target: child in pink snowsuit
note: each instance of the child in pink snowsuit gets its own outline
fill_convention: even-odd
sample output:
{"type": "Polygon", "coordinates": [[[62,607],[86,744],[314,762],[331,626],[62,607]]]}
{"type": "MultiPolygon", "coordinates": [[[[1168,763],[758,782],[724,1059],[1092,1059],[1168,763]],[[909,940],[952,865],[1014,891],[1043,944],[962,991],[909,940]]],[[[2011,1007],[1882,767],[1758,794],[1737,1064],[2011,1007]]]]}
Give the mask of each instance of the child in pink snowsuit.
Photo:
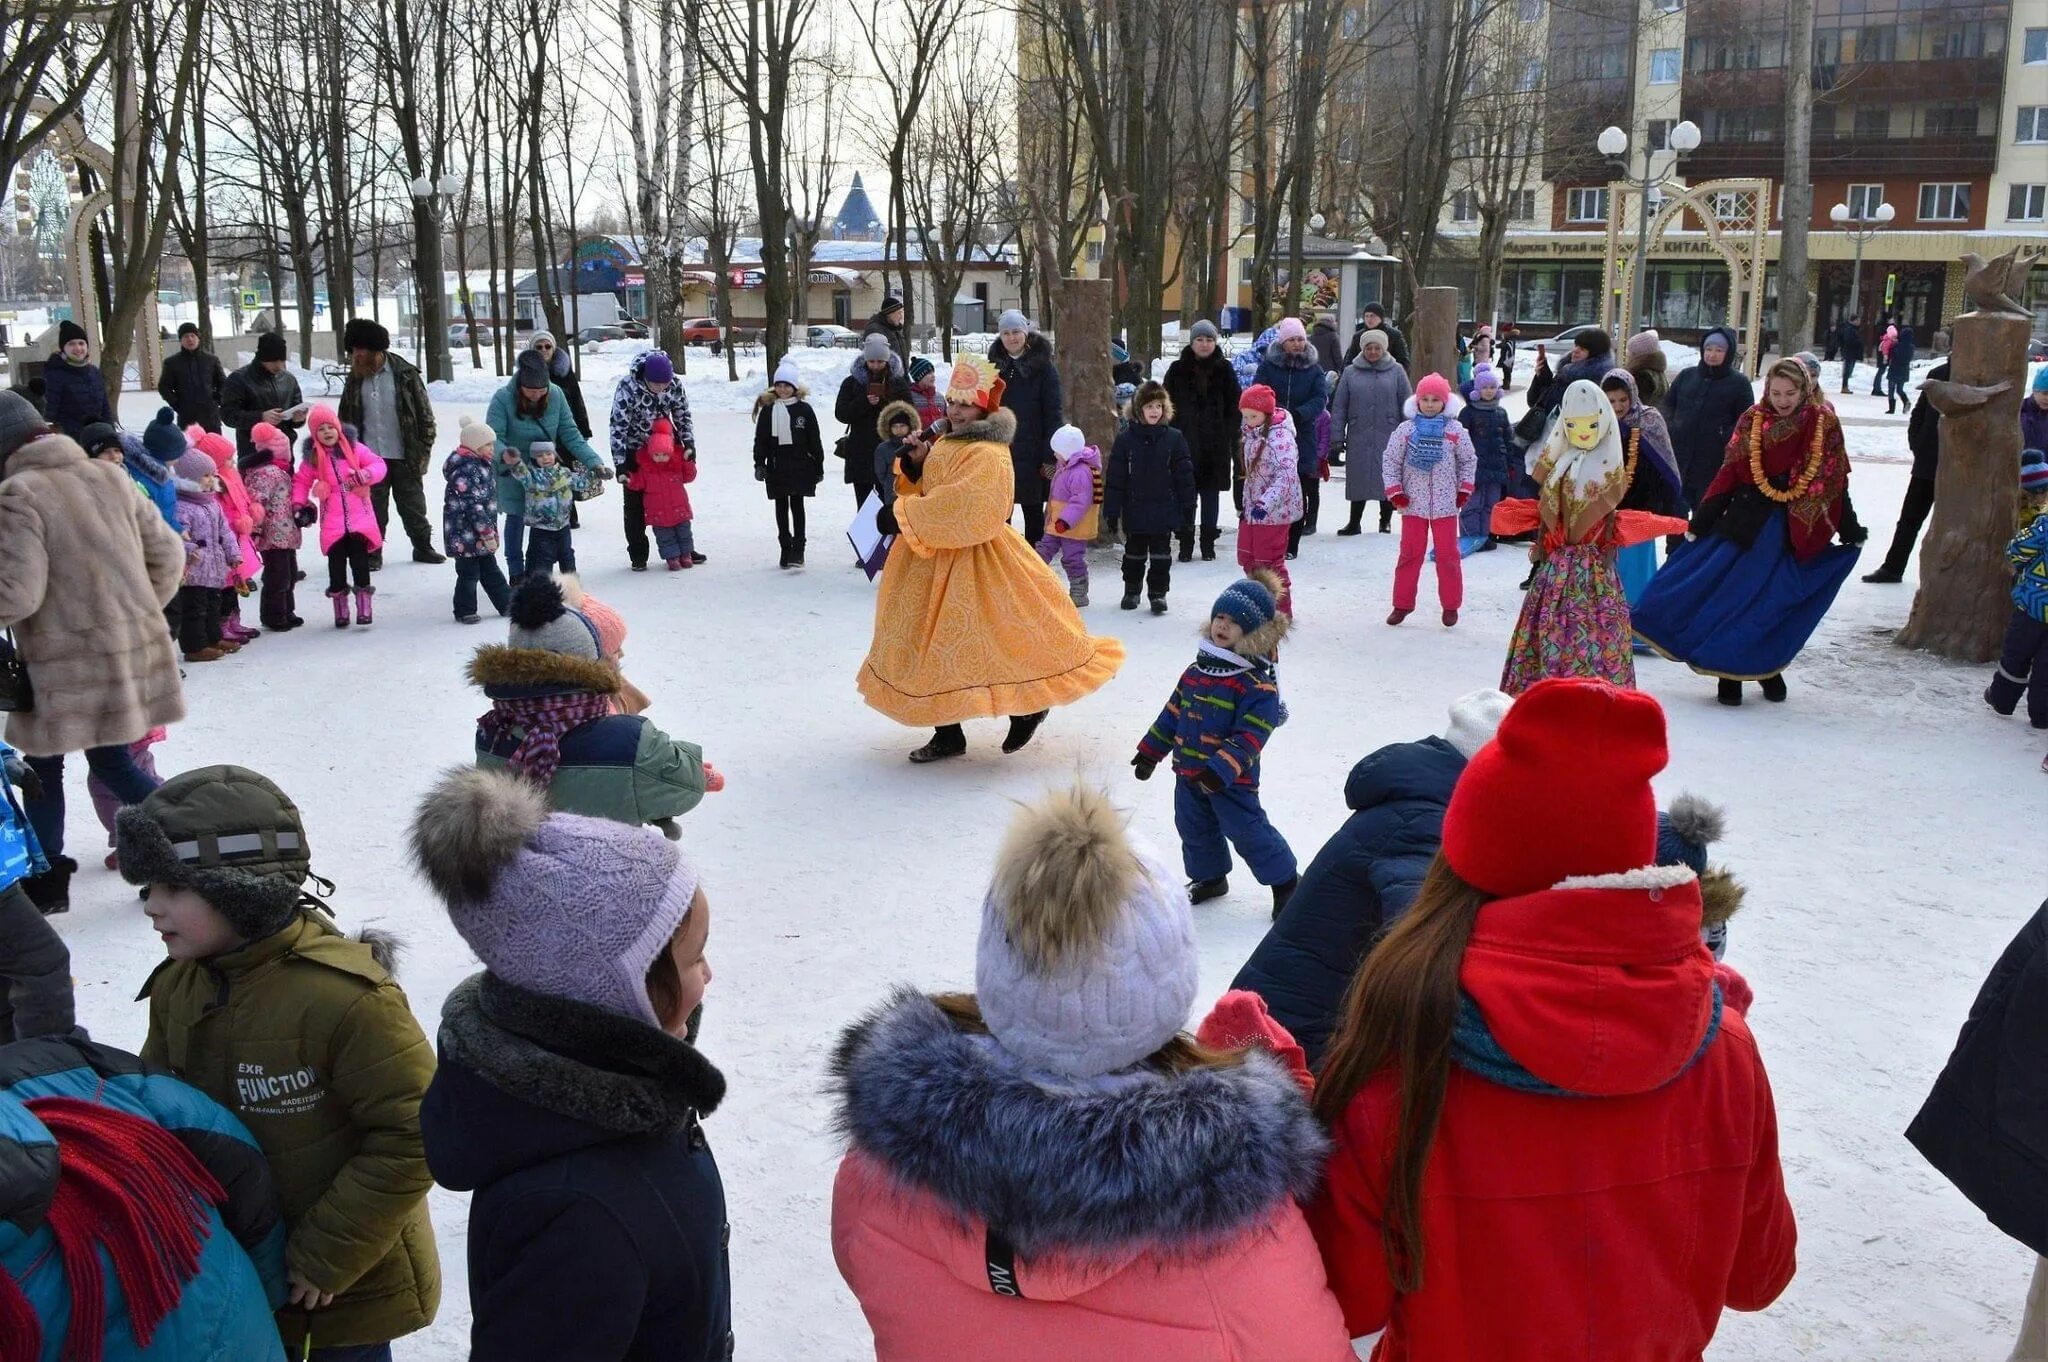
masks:
{"type": "Polygon", "coordinates": [[[1427,551],[1433,542],[1443,625],[1455,626],[1462,603],[1462,571],[1458,547],[1459,513],[1473,493],[1477,450],[1455,415],[1460,405],[1442,374],[1426,374],[1404,407],[1408,417],[1390,437],[1382,458],[1383,481],[1390,503],[1402,513],[1402,532],[1388,625],[1399,625],[1416,607],[1420,572],[1427,551]]]}
{"type": "Polygon", "coordinates": [[[328,597],[333,605],[336,629],[347,628],[351,576],[358,625],[373,623],[370,555],[382,549],[382,534],[375,520],[370,489],[386,477],[386,462],[353,436],[330,407],[319,405],[309,411],[307,447],[291,490],[296,514],[317,503],[321,547],[329,563],[328,597]]]}
{"type": "Polygon", "coordinates": [[[1279,409],[1273,388],[1263,384],[1252,384],[1240,395],[1241,439],[1244,467],[1243,515],[1238,526],[1237,561],[1248,572],[1257,566],[1272,569],[1283,583],[1279,609],[1292,618],[1291,578],[1286,566],[1290,527],[1303,516],[1304,499],[1299,473],[1297,440],[1290,413],[1279,409]]]}
{"type": "Polygon", "coordinates": [[[236,642],[247,642],[261,634],[242,625],[240,600],[247,585],[255,580],[261,563],[252,536],[259,514],[247,492],[237,464],[235,445],[223,436],[194,423],[185,432],[188,444],[211,458],[223,486],[218,500],[236,539],[241,556],[222,595],[220,609],[222,635],[236,642]]]}
{"type": "Polygon", "coordinates": [[[1047,530],[1036,547],[1042,559],[1049,564],[1057,553],[1070,585],[1070,596],[1077,607],[1088,604],[1089,574],[1085,551],[1097,532],[1099,517],[1099,487],[1102,474],[1100,450],[1085,443],[1085,436],[1076,426],[1063,425],[1052,435],[1050,444],[1059,465],[1050,485],[1047,530]]]}

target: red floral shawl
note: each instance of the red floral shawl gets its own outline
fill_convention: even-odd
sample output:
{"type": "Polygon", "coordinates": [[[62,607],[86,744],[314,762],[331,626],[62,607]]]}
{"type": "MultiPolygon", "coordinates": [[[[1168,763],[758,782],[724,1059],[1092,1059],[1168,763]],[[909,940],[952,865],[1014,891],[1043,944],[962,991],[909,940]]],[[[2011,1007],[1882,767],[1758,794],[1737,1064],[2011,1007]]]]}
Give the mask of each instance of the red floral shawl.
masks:
{"type": "Polygon", "coordinates": [[[1742,415],[1727,446],[1724,462],[1705,496],[1710,499],[1754,484],[1750,460],[1750,434],[1757,421],[1765,422],[1761,465],[1772,488],[1782,493],[1806,466],[1817,422],[1821,425],[1822,458],[1818,473],[1786,506],[1788,531],[1794,556],[1804,562],[1815,557],[1830,544],[1842,522],[1850,468],[1839,419],[1828,406],[1809,401],[1788,417],[1778,419],[1762,400],[1742,415]]]}

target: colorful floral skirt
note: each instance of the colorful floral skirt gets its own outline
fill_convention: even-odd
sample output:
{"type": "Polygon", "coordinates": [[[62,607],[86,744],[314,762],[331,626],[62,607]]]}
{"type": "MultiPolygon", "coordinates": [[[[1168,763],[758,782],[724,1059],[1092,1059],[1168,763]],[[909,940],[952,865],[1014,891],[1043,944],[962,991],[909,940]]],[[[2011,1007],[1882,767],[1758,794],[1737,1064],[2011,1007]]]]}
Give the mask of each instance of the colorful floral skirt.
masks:
{"type": "Polygon", "coordinates": [[[1541,679],[1556,677],[1595,678],[1628,688],[1634,685],[1630,613],[1610,554],[1593,544],[1572,544],[1559,547],[1536,570],[1513,635],[1500,689],[1517,697],[1541,679]]]}

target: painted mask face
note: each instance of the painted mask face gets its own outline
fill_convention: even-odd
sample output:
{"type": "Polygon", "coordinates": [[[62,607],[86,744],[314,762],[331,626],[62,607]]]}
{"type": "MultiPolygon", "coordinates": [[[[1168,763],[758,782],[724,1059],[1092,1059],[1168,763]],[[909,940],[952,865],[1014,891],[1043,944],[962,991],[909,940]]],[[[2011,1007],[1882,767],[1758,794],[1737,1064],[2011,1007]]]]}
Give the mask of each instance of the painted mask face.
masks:
{"type": "Polygon", "coordinates": [[[1574,448],[1584,451],[1591,451],[1600,443],[1602,432],[1602,423],[1598,414],[1577,416],[1565,416],[1561,418],[1567,442],[1574,448]]]}

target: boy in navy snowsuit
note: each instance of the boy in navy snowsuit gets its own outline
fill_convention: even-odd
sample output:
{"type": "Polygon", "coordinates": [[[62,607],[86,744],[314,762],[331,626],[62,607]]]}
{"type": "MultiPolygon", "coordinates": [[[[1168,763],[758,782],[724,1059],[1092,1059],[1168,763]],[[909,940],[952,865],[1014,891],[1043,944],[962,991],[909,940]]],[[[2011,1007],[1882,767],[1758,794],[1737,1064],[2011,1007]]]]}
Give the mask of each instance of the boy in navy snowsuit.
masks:
{"type": "Polygon", "coordinates": [[[1160,762],[1169,760],[1175,777],[1175,819],[1192,901],[1198,904],[1227,894],[1231,845],[1246,862],[1259,882],[1272,888],[1275,918],[1296,887],[1297,860],[1285,839],[1273,828],[1259,801],[1259,765],[1265,743],[1286,719],[1272,659],[1290,621],[1277,607],[1282,585],[1274,572],[1261,568],[1228,588],[1216,601],[1193,663],[1186,669],[1161,714],[1142,739],[1132,763],[1139,780],[1149,779],[1160,762]]]}

